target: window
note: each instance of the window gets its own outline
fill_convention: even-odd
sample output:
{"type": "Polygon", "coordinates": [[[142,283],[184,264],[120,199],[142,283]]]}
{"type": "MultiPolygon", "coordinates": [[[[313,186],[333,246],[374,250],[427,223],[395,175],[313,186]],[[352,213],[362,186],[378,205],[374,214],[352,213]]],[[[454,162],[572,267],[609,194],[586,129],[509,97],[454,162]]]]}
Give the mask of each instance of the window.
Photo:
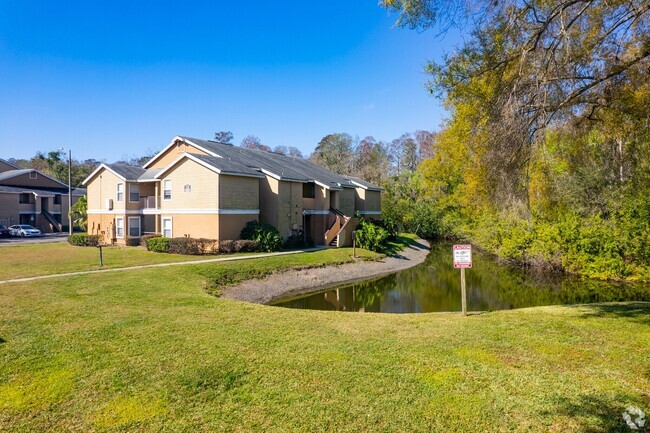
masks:
{"type": "Polygon", "coordinates": [[[116,218],[116,237],[119,238],[123,238],[124,236],[124,219],[125,218],[120,217],[116,218]]]}
{"type": "Polygon", "coordinates": [[[140,217],[129,217],[128,219],[128,223],[129,237],[140,237],[141,234],[140,229],[140,217]]]}
{"type": "Polygon", "coordinates": [[[162,233],[163,237],[170,238],[173,236],[172,225],[172,218],[167,217],[169,218],[162,218],[162,233]]]}
{"type": "Polygon", "coordinates": [[[61,204],[61,194],[55,194],[53,201],[54,204],[59,205],[61,204]]]}
{"type": "Polygon", "coordinates": [[[35,171],[30,171],[29,174],[29,179],[37,179],[37,172],[35,171]]]}
{"type": "Polygon", "coordinates": [[[129,201],[132,202],[139,202],[140,198],[140,194],[139,185],[135,183],[131,183],[130,185],[129,183],[129,201]]]}
{"type": "Polygon", "coordinates": [[[24,204],[29,204],[30,202],[30,194],[28,193],[21,193],[19,196],[19,203],[24,204]]]}
{"type": "Polygon", "coordinates": [[[118,183],[117,186],[117,194],[116,201],[120,202],[123,201],[124,201],[124,184],[122,183],[118,183]]]}
{"type": "Polygon", "coordinates": [[[303,186],[303,198],[315,198],[315,184],[313,183],[304,183],[303,186]]]}
{"type": "Polygon", "coordinates": [[[171,180],[167,179],[163,181],[163,199],[166,200],[170,200],[171,198],[172,191],[171,190],[171,180]]]}

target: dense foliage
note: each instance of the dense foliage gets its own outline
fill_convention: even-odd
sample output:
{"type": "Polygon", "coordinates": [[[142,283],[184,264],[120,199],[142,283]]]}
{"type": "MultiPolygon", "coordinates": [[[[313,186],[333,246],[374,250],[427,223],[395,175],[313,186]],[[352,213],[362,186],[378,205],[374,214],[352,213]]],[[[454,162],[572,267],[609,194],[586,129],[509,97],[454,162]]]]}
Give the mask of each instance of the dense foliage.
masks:
{"type": "Polygon", "coordinates": [[[386,249],[390,234],[387,230],[378,224],[364,218],[360,218],[355,232],[356,244],[360,247],[371,251],[380,252],[384,251],[386,249]]]}
{"type": "Polygon", "coordinates": [[[71,245],[80,246],[95,246],[99,245],[100,236],[96,235],[89,235],[85,233],[77,233],[69,236],[68,241],[71,245]]]}
{"type": "Polygon", "coordinates": [[[260,251],[267,252],[280,251],[282,247],[283,240],[278,231],[275,227],[269,224],[256,221],[249,221],[241,232],[240,237],[245,240],[251,240],[256,242],[260,251]]]}
{"type": "MultiPolygon", "coordinates": [[[[642,1],[609,2],[522,2],[510,0],[498,3],[479,2],[464,20],[474,30],[463,46],[448,56],[442,65],[429,64],[430,90],[444,97],[451,116],[435,141],[433,156],[422,163],[410,183],[422,183],[418,200],[431,203],[441,232],[463,237],[510,260],[544,265],[599,278],[650,279],[650,254],[647,246],[650,230],[650,4],[642,1]]],[[[442,17],[457,13],[460,2],[420,1],[384,1],[387,7],[400,12],[399,25],[425,29],[439,23],[442,17]]]]}

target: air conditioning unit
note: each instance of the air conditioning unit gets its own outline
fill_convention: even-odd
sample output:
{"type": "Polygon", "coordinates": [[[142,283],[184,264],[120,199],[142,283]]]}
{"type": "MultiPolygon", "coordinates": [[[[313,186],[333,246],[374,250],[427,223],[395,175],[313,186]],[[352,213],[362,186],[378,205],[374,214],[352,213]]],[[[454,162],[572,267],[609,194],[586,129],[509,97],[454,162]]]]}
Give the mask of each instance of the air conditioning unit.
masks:
{"type": "Polygon", "coordinates": [[[109,198],[107,199],[106,200],[106,208],[109,210],[113,210],[113,199],[109,198]]]}

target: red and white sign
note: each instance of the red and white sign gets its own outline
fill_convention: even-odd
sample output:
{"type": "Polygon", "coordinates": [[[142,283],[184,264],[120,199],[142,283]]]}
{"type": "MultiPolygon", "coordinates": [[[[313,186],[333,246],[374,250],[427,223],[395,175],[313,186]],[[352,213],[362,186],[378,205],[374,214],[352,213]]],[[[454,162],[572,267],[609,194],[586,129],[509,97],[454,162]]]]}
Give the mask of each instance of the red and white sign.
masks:
{"type": "Polygon", "coordinates": [[[472,268],[472,258],[471,245],[454,245],[453,250],[454,268],[472,268]]]}

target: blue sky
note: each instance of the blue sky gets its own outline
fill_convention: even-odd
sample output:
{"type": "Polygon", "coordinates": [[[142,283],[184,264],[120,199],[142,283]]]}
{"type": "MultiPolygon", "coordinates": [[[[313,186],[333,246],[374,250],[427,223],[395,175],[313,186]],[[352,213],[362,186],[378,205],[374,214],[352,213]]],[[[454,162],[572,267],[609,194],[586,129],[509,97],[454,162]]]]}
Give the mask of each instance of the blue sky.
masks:
{"type": "Polygon", "coordinates": [[[438,58],[453,47],[453,36],[441,38],[432,33],[393,28],[395,16],[391,16],[373,0],[277,2],[259,1],[237,2],[44,2],[0,0],[0,158],[29,158],[37,152],[70,146],[76,159],[93,158],[109,162],[163,148],[176,134],[210,139],[217,130],[232,130],[237,145],[248,134],[257,135],[264,144],[294,146],[309,154],[326,133],[341,132],[390,140],[408,131],[438,128],[444,115],[439,101],[428,95],[423,85],[427,78],[422,69],[428,60],[438,58]]]}

